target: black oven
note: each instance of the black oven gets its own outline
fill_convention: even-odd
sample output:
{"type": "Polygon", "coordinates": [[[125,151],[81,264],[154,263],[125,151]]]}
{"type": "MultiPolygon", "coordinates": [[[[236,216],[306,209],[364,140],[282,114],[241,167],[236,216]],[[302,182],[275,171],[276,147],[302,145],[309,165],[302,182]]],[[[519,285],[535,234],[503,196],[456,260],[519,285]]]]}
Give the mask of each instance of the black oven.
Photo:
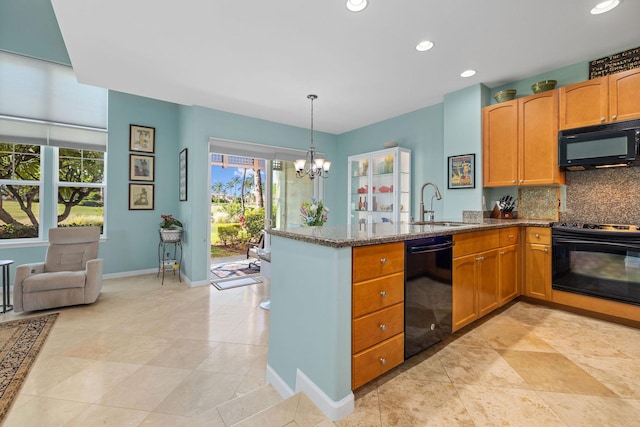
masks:
{"type": "Polygon", "coordinates": [[[552,228],[553,262],[552,289],[569,292],[631,304],[640,305],[640,227],[627,225],[561,224],[555,224],[552,228]]]}

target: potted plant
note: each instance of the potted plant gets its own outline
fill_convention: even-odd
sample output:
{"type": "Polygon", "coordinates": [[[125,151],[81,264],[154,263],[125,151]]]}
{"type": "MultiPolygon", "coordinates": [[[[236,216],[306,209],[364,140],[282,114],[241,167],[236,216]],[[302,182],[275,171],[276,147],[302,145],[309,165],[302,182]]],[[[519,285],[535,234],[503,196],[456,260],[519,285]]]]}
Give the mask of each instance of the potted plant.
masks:
{"type": "Polygon", "coordinates": [[[162,241],[167,242],[176,242],[180,240],[183,226],[182,222],[175,218],[170,214],[168,215],[161,215],[162,220],[160,224],[160,234],[162,241]]]}

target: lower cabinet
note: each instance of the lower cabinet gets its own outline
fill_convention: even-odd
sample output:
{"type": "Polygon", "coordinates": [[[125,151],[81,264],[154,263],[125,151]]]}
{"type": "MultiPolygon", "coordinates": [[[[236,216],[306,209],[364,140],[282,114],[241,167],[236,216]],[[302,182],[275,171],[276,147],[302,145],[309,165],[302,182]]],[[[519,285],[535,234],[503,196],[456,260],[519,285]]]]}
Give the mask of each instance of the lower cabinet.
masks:
{"type": "Polygon", "coordinates": [[[526,236],[524,252],[524,295],[530,297],[545,300],[551,300],[552,294],[552,265],[551,242],[551,228],[527,227],[525,231],[526,236]]]}
{"type": "Polygon", "coordinates": [[[520,248],[519,241],[520,227],[510,227],[499,230],[500,245],[499,252],[498,303],[501,306],[514,299],[519,295],[519,282],[520,248]]]}
{"type": "Polygon", "coordinates": [[[404,358],[404,242],[357,247],[353,248],[352,285],[352,389],[356,389],[403,362],[404,358]]]}
{"type": "Polygon", "coordinates": [[[499,247],[499,234],[498,230],[483,231],[454,235],[453,262],[452,270],[453,280],[453,331],[457,330],[492,311],[499,306],[498,295],[499,247]]]}

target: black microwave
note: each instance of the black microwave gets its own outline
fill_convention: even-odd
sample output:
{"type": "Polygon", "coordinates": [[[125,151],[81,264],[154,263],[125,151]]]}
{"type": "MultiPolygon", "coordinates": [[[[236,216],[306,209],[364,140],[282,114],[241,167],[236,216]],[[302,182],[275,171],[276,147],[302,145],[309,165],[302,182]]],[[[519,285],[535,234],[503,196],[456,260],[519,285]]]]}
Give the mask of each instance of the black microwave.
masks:
{"type": "Polygon", "coordinates": [[[558,139],[559,145],[559,167],[568,170],[582,170],[597,167],[609,167],[621,165],[629,165],[637,160],[640,142],[640,120],[625,121],[560,131],[558,139]]]}

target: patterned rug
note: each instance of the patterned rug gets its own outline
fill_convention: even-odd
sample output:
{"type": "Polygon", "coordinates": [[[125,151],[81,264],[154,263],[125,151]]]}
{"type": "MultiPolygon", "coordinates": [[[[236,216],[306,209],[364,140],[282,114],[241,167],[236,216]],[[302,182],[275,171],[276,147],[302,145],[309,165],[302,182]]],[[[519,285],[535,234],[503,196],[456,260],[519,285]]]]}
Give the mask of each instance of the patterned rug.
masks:
{"type": "Polygon", "coordinates": [[[260,268],[259,264],[256,264],[256,260],[246,260],[238,261],[212,266],[211,271],[211,284],[219,290],[227,289],[261,283],[260,268]]]}
{"type": "Polygon", "coordinates": [[[48,315],[9,321],[0,323],[0,424],[1,424],[9,410],[14,399],[17,395],[33,363],[36,359],[59,313],[54,313],[48,315]]]}
{"type": "Polygon", "coordinates": [[[257,266],[255,260],[248,260],[238,261],[212,266],[211,273],[216,277],[213,277],[214,281],[234,278],[258,274],[260,273],[259,263],[257,266]]]}

